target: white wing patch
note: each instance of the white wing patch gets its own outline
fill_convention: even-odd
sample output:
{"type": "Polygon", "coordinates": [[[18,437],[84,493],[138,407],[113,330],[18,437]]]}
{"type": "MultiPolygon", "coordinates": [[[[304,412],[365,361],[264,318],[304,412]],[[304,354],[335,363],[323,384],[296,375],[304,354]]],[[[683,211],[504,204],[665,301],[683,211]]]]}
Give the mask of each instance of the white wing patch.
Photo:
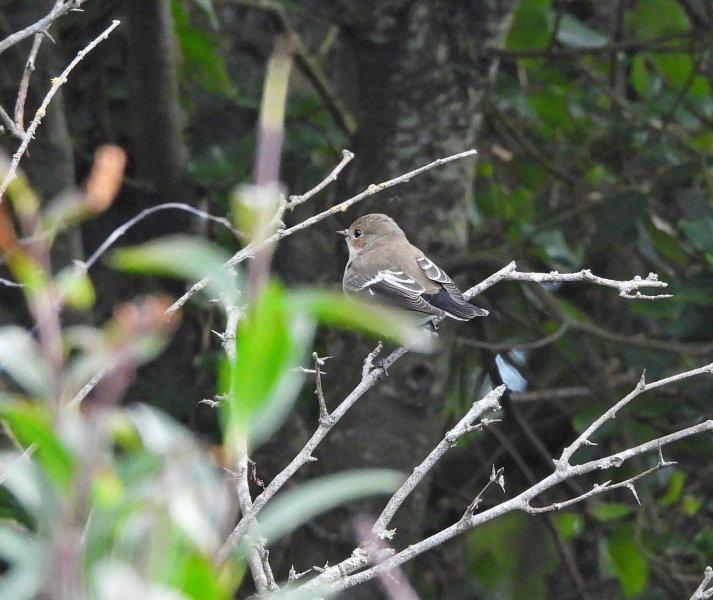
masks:
{"type": "Polygon", "coordinates": [[[373,276],[365,281],[359,286],[362,290],[367,289],[376,284],[383,282],[388,286],[399,290],[407,296],[416,297],[423,293],[425,289],[411,277],[407,275],[402,271],[384,270],[378,272],[373,276]]]}
{"type": "Polygon", "coordinates": [[[452,282],[449,276],[433,262],[425,256],[417,257],[417,262],[428,278],[435,282],[447,284],[452,282]]]}

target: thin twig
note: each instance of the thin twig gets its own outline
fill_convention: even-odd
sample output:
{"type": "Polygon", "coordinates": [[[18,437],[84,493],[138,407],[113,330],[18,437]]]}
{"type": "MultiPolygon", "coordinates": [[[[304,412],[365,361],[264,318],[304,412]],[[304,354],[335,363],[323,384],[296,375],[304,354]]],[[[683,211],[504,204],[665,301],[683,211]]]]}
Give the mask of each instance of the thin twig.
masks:
{"type": "Polygon", "coordinates": [[[16,126],[20,131],[24,131],[24,110],[31,76],[35,69],[35,62],[39,49],[44,38],[44,33],[40,32],[35,34],[32,47],[28,57],[18,91],[14,113],[14,119],[16,126]]]}
{"type": "Polygon", "coordinates": [[[559,283],[583,281],[591,282],[603,286],[618,289],[621,297],[631,299],[645,299],[649,300],[669,298],[673,296],[667,294],[655,295],[643,295],[638,292],[638,288],[666,288],[668,284],[658,279],[658,275],[651,273],[644,279],[637,275],[631,280],[622,281],[605,278],[594,275],[588,268],[575,273],[560,273],[556,271],[545,273],[520,272],[516,270],[516,263],[513,261],[489,277],[464,292],[464,297],[469,300],[501,281],[505,280],[514,281],[523,281],[539,283],[559,283]]]}
{"type": "Polygon", "coordinates": [[[46,31],[52,24],[57,19],[68,12],[79,8],[86,0],[57,0],[47,15],[36,22],[19,31],[12,34],[0,41],[0,54],[9,48],[27,38],[37,33],[46,31]]]}
{"type": "MultiPolygon", "coordinates": [[[[18,129],[13,120],[1,105],[0,107],[0,120],[8,130],[11,135],[19,139],[23,139],[24,133],[19,129],[18,129]]],[[[0,133],[2,130],[2,126],[0,126],[0,133]]]]}
{"type": "Polygon", "coordinates": [[[556,60],[567,58],[575,59],[584,56],[594,56],[622,52],[626,53],[645,52],[668,54],[669,53],[680,53],[686,49],[674,43],[681,41],[694,41],[690,34],[663,36],[646,42],[632,41],[616,42],[596,47],[579,47],[571,46],[554,48],[550,47],[540,50],[513,50],[498,48],[486,49],[484,53],[486,58],[497,58],[503,60],[517,60],[531,58],[538,58],[556,60]]]}
{"type": "MultiPolygon", "coordinates": [[[[557,462],[554,472],[514,497],[480,513],[465,512],[459,521],[435,534],[399,552],[378,565],[356,574],[349,575],[364,564],[357,564],[353,568],[329,569],[303,585],[308,588],[320,586],[320,593],[336,593],[369,580],[412,559],[416,556],[492,519],[515,510],[531,511],[530,502],[544,492],[571,478],[600,470],[620,467],[626,462],[636,456],[655,451],[659,452],[659,468],[667,463],[662,459],[661,448],[676,441],[705,432],[713,431],[713,419],[694,426],[689,427],[605,457],[577,465],[572,465],[561,459],[557,462]]],[[[713,364],[702,367],[648,384],[643,384],[638,387],[639,393],[678,381],[686,378],[711,372],[713,364]]],[[[633,487],[633,477],[619,484],[603,485],[579,497],[579,501],[615,487],[633,487]]],[[[595,423],[599,426],[604,422],[599,418],[595,423]]],[[[558,505],[550,505],[550,510],[556,510],[558,505]]],[[[617,403],[613,409],[621,404],[617,403]]]]}
{"type": "Polygon", "coordinates": [[[496,470],[494,465],[492,465],[491,474],[488,481],[478,493],[468,507],[466,512],[473,514],[481,503],[485,494],[490,487],[495,484],[499,485],[504,493],[505,489],[505,483],[503,475],[504,467],[501,467],[496,470]]]}
{"type": "MultiPolygon", "coordinates": [[[[537,496],[568,478],[581,475],[605,468],[618,467],[633,457],[655,450],[659,447],[700,433],[713,431],[713,419],[697,425],[690,427],[624,451],[616,455],[617,461],[610,457],[589,462],[582,465],[570,466],[566,472],[555,472],[518,495],[487,510],[476,514],[471,514],[467,511],[459,521],[429,537],[409,546],[380,564],[353,575],[338,574],[330,580],[324,580],[320,574],[302,586],[308,588],[320,586],[320,593],[327,595],[337,593],[367,581],[414,558],[419,555],[452,539],[463,533],[495,518],[516,510],[526,511],[530,501],[537,496]]],[[[608,491],[606,487],[601,487],[600,492],[608,491]]]]}
{"type": "Polygon", "coordinates": [[[19,288],[24,288],[25,286],[24,284],[18,283],[4,278],[0,278],[0,285],[8,287],[19,288]]]}
{"type": "Polygon", "coordinates": [[[709,587],[713,579],[713,569],[711,566],[707,566],[705,570],[703,580],[689,600],[705,600],[713,598],[713,586],[709,587]]]}
{"type": "Polygon", "coordinates": [[[216,562],[221,565],[227,558],[232,550],[247,533],[255,518],[263,507],[302,466],[317,459],[311,455],[333,427],[356,402],[365,393],[374,386],[386,370],[397,360],[406,353],[406,349],[402,347],[394,351],[382,362],[382,366],[374,368],[367,373],[347,397],[333,410],[328,419],[320,422],[315,432],[302,449],[292,460],[267,486],[254,500],[250,511],[242,514],[241,519],[222,545],[216,556],[216,562]]]}
{"type": "Polygon", "coordinates": [[[426,475],[448,450],[454,446],[459,439],[471,431],[474,424],[480,419],[483,414],[500,409],[499,401],[506,390],[506,385],[501,385],[490,392],[481,399],[473,403],[472,407],[454,427],[448,431],[442,440],[414,470],[411,474],[391,498],[373,526],[373,533],[380,537],[385,537],[386,528],[403,502],[423,479],[426,475]]]}
{"type": "MultiPolygon", "coordinates": [[[[596,484],[588,491],[576,497],[565,501],[553,503],[542,507],[533,507],[528,504],[525,512],[532,514],[538,514],[548,512],[557,511],[569,507],[593,496],[609,491],[626,487],[632,489],[634,482],[648,475],[665,467],[674,465],[677,463],[660,460],[656,465],[629,478],[623,481],[611,484],[611,479],[600,484],[596,484]]],[[[638,504],[640,504],[639,497],[635,495],[638,504]]]]}
{"type": "Polygon", "coordinates": [[[322,374],[321,367],[324,366],[325,362],[329,357],[319,357],[317,352],[313,352],[312,356],[314,364],[315,382],[315,393],[318,399],[320,415],[319,418],[320,422],[329,418],[329,414],[327,409],[323,391],[321,378],[322,374]]]}
{"type": "Polygon", "coordinates": [[[645,383],[645,376],[643,373],[641,378],[635,389],[606,411],[597,419],[581,434],[570,445],[565,448],[556,464],[563,467],[568,464],[574,453],[586,443],[591,441],[591,437],[601,426],[605,421],[615,418],[618,411],[644,392],[664,386],[674,382],[704,374],[709,374],[713,373],[713,362],[702,367],[649,383],[645,383]]]}
{"type": "Polygon", "coordinates": [[[203,219],[213,221],[224,226],[232,232],[236,237],[240,234],[227,219],[221,217],[217,217],[206,212],[186,204],[173,202],[157,205],[149,208],[142,211],[137,215],[114,230],[108,237],[94,252],[86,261],[75,261],[75,265],[82,270],[86,272],[100,257],[111,246],[132,227],[145,218],[153,214],[162,210],[173,209],[186,211],[203,219]]]}
{"type": "Polygon", "coordinates": [[[296,50],[295,57],[297,65],[324,103],[325,107],[337,124],[347,136],[352,137],[356,130],[356,122],[354,117],[334,90],[331,82],[318,61],[314,59],[304,44],[300,35],[292,25],[285,8],[281,3],[268,0],[232,0],[235,4],[264,11],[271,16],[276,26],[290,37],[296,50]]]}
{"type": "MultiPolygon", "coordinates": [[[[13,155],[9,169],[0,185],[0,203],[9,184],[14,178],[21,159],[26,151],[37,129],[46,113],[49,104],[61,87],[67,80],[69,75],[78,63],[101,42],[108,38],[109,34],[121,23],[115,19],[111,25],[84,48],[78,52],[75,57],[58,77],[52,79],[52,84],[29,126],[19,147],[13,155]]],[[[2,43],[0,43],[0,52],[2,52],[2,43]]]]}
{"type": "MultiPolygon", "coordinates": [[[[289,228],[280,230],[256,244],[250,244],[238,252],[225,263],[226,268],[232,267],[255,255],[261,248],[290,236],[315,224],[337,213],[346,211],[349,207],[366,198],[391,187],[408,181],[412,178],[438,166],[460,159],[478,154],[475,148],[439,159],[400,176],[378,184],[371,184],[367,189],[353,197],[332,207],[289,228]]],[[[172,313],[179,309],[189,300],[208,285],[209,278],[207,277],[192,286],[189,290],[169,307],[165,312],[172,313]]]]}
{"type": "Polygon", "coordinates": [[[107,373],[111,367],[105,367],[93,375],[91,379],[84,385],[69,403],[67,407],[72,408],[78,406],[96,386],[99,382],[107,373]]]}
{"type": "Polygon", "coordinates": [[[292,210],[297,206],[309,199],[323,189],[329,184],[335,181],[339,174],[348,163],[354,158],[354,154],[348,150],[344,149],[342,151],[342,160],[333,170],[329,175],[316,186],[307,192],[301,195],[291,195],[285,205],[285,209],[292,210]]]}

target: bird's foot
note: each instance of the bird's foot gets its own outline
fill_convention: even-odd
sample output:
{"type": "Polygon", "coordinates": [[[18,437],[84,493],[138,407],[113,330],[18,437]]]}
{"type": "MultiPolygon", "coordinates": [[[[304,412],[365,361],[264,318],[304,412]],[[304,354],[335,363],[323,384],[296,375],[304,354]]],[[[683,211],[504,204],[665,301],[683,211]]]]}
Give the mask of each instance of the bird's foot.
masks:
{"type": "Polygon", "coordinates": [[[388,370],[388,366],[385,358],[380,358],[373,363],[375,367],[382,370],[382,373],[379,374],[379,378],[382,382],[387,379],[389,375],[388,370]]]}

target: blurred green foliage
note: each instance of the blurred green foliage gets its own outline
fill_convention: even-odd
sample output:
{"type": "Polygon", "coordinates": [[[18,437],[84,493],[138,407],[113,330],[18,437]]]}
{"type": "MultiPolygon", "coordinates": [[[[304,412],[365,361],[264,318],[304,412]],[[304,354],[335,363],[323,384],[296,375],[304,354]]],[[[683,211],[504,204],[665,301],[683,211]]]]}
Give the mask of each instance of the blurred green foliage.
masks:
{"type": "MultiPolygon", "coordinates": [[[[489,82],[472,208],[474,249],[484,258],[477,274],[515,259],[532,270],[591,270],[602,276],[623,279],[655,270],[668,282],[674,301],[624,300],[612,292],[554,285],[541,291],[508,284],[492,291],[493,316],[484,326],[484,337],[505,348],[554,336],[536,349],[503,354],[534,390],[581,385],[591,393],[526,411],[530,424],[548,444],[582,430],[607,406],[634,387],[644,367],[651,379],[710,361],[713,325],[713,267],[711,29],[692,1],[642,0],[620,4],[518,0],[501,47],[489,57],[489,82]]],[[[1,461],[0,550],[6,569],[0,582],[2,597],[32,598],[43,586],[54,557],[67,550],[76,580],[100,599],[121,586],[127,598],[178,589],[184,598],[231,598],[247,569],[239,553],[220,569],[211,560],[234,517],[232,486],[210,453],[192,434],[158,411],[142,405],[122,407],[109,384],[81,402],[72,402],[92,374],[118,366],[129,371],[107,382],[120,386],[136,366],[152,358],[167,345],[173,328],[160,323],[162,298],[155,303],[131,302],[100,326],[68,326],[61,330],[60,369],[37,333],[14,325],[0,328],[0,359],[3,381],[0,416],[6,430],[1,461]]],[[[357,307],[323,290],[287,290],[274,280],[247,302],[245,277],[229,278],[222,266],[227,252],[192,238],[180,236],[113,253],[112,264],[130,272],[167,274],[191,281],[210,275],[209,295],[245,307],[235,338],[235,359],[224,358],[220,371],[224,440],[261,444],[274,431],[297,398],[301,383],[300,366],[318,323],[375,332],[410,345],[427,343],[389,314],[357,307]]],[[[629,495],[608,497],[553,516],[553,527],[590,566],[610,597],[680,598],[713,555],[711,439],[696,439],[672,448],[678,465],[637,484],[643,508],[629,495]]],[[[234,128],[238,109],[254,117],[260,101],[259,72],[241,73],[237,53],[259,54],[255,47],[236,48],[219,20],[224,4],[207,0],[172,0],[171,5],[180,55],[181,95],[192,144],[188,173],[220,213],[228,213],[230,191],[251,177],[255,130],[234,128]],[[220,97],[218,127],[203,132],[205,109],[220,97]]],[[[507,516],[469,534],[466,545],[471,580],[482,598],[547,598],[557,579],[569,578],[551,535],[538,520],[520,514],[507,516]]],[[[328,172],[346,139],[315,92],[303,83],[288,96],[283,161],[291,189],[307,189],[328,172]]],[[[638,443],[710,415],[711,382],[704,380],[640,399],[601,431],[588,456],[638,443]]],[[[121,52],[105,57],[106,74],[77,73],[77,96],[68,95],[79,158],[97,134],[100,110],[125,109],[130,85],[115,75],[124,68],[121,52]],[[104,105],[86,91],[102,89],[104,105]]],[[[50,299],[86,311],[98,296],[87,273],[72,268],[52,274],[29,253],[17,252],[8,263],[32,311],[50,299]]],[[[285,533],[320,511],[364,493],[382,493],[397,484],[392,473],[350,473],[335,481],[320,481],[281,501],[300,504],[300,516],[276,509],[275,531],[285,533]]],[[[41,212],[47,241],[54,239],[56,225],[75,225],[86,216],[78,202],[41,212]]],[[[16,215],[37,216],[39,200],[22,179],[11,190],[16,215]]],[[[484,383],[479,373],[462,377],[469,390],[484,383]]],[[[449,411],[471,394],[449,392],[449,411]]],[[[283,2],[299,18],[302,3],[283,2]]]]}

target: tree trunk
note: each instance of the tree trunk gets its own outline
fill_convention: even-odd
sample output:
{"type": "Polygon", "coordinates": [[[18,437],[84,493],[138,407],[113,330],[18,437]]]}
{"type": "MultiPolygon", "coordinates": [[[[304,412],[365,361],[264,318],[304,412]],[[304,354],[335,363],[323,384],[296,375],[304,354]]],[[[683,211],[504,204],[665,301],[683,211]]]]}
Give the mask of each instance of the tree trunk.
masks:
{"type": "Polygon", "coordinates": [[[183,139],[181,110],[178,100],[177,66],[178,60],[169,0],[156,0],[149,2],[139,2],[128,0],[123,5],[128,18],[127,29],[131,51],[130,62],[130,81],[134,86],[133,100],[134,106],[134,139],[131,154],[135,163],[137,176],[150,186],[152,203],[185,200],[184,179],[187,153],[183,139]]]}
{"type": "MultiPolygon", "coordinates": [[[[477,69],[479,52],[488,37],[486,26],[491,15],[485,2],[449,3],[376,1],[363,3],[323,2],[322,7],[343,29],[343,43],[352,67],[339,63],[340,73],[353,73],[352,88],[345,93],[353,102],[359,125],[353,147],[356,157],[343,196],[351,195],[370,184],[394,177],[431,161],[475,146],[479,107],[483,86],[477,69]]],[[[331,473],[350,468],[389,467],[409,473],[442,437],[445,424],[443,406],[448,386],[450,342],[454,329],[462,323],[444,323],[439,330],[439,349],[431,356],[409,354],[392,368],[391,376],[366,395],[317,451],[316,471],[331,473]]],[[[366,212],[385,212],[397,220],[411,240],[438,263],[466,249],[468,205],[471,200],[474,169],[473,160],[464,160],[440,167],[393,190],[400,198],[377,195],[343,217],[344,225],[366,212]]],[[[294,540],[289,556],[306,558],[294,567],[299,571],[343,558],[359,543],[352,530],[357,513],[376,517],[385,500],[381,498],[324,519],[306,535],[294,540]]],[[[325,353],[333,356],[324,383],[328,400],[334,405],[357,384],[363,359],[375,343],[358,336],[331,336],[325,342],[325,353]]],[[[423,482],[397,516],[395,546],[399,549],[420,538],[429,521],[426,509],[429,482],[423,482]]],[[[380,593],[371,585],[350,590],[348,598],[375,598],[380,593]]],[[[339,280],[347,255],[340,247],[340,261],[334,268],[334,278],[339,280]]]]}

